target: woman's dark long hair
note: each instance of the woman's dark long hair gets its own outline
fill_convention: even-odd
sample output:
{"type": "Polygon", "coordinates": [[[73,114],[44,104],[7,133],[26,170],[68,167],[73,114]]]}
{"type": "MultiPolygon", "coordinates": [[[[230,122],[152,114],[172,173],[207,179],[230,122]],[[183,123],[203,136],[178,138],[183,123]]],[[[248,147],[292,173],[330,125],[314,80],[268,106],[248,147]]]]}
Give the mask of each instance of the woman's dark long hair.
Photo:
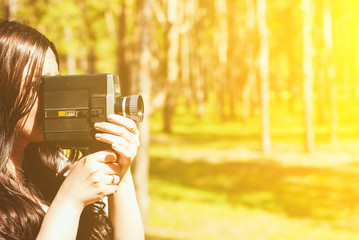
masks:
{"type": "MultiPolygon", "coordinates": [[[[16,140],[19,129],[18,123],[32,108],[37,98],[45,56],[48,49],[51,48],[55,55],[58,63],[58,56],[54,44],[36,30],[30,27],[14,21],[0,20],[0,239],[35,239],[40,228],[45,213],[39,205],[25,196],[21,189],[29,189],[32,195],[44,202],[51,203],[64,179],[58,171],[65,171],[69,169],[78,156],[76,152],[71,153],[65,167],[59,170],[59,165],[65,159],[60,148],[56,146],[46,145],[42,143],[30,143],[25,150],[23,171],[24,179],[17,179],[8,170],[6,165],[13,151],[16,147],[16,140]]],[[[93,204],[86,207],[83,212],[80,221],[77,239],[111,239],[113,234],[110,222],[103,210],[103,204],[93,204]]]]}

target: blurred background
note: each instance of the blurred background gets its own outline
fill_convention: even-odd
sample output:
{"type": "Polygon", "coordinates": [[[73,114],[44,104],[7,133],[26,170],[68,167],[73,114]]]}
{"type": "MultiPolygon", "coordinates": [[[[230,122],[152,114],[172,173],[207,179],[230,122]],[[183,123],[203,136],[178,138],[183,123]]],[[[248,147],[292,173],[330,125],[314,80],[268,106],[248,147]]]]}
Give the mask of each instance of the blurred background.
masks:
{"type": "Polygon", "coordinates": [[[359,16],[359,1],[353,0],[149,0],[0,0],[0,17],[16,20],[34,27],[46,35],[57,46],[60,57],[60,73],[65,74],[98,73],[114,73],[120,76],[122,94],[142,94],[145,101],[145,120],[139,125],[142,144],[133,168],[138,198],[146,228],[146,239],[248,239],[252,240],[333,239],[359,239],[359,16]]]}

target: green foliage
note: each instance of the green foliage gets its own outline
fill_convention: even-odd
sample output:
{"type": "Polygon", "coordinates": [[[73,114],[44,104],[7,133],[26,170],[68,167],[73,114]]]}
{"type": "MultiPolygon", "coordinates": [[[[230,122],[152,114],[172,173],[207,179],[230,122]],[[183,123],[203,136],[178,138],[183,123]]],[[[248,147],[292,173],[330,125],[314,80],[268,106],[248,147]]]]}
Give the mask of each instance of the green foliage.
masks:
{"type": "Polygon", "coordinates": [[[35,1],[23,0],[19,0],[18,4],[19,8],[16,14],[16,20],[23,22],[36,28],[45,34],[48,38],[54,42],[57,47],[61,60],[62,73],[66,73],[66,58],[69,53],[74,54],[79,64],[79,72],[87,72],[82,66],[87,56],[89,46],[94,45],[96,52],[99,68],[99,72],[113,72],[115,68],[116,57],[114,49],[117,44],[112,40],[117,36],[110,36],[108,30],[104,12],[108,11],[114,15],[117,3],[113,1],[100,1],[89,0],[83,1],[63,0],[65,1],[51,0],[46,1],[40,0],[35,1]],[[71,39],[67,39],[65,32],[71,30],[71,39]]]}

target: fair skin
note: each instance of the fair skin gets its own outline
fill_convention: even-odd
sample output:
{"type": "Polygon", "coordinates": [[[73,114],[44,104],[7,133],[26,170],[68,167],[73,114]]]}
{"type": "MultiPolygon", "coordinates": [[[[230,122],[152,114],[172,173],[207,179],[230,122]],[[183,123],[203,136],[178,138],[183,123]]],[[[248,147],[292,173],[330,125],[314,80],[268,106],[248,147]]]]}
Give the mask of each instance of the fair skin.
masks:
{"type": "MultiPolygon", "coordinates": [[[[139,145],[139,133],[135,123],[131,120],[118,115],[109,115],[108,122],[98,123],[93,126],[102,133],[96,135],[97,140],[108,143],[112,146],[113,151],[100,151],[86,156],[81,159],[72,167],[45,216],[37,239],[75,239],[77,232],[80,216],[84,207],[109,195],[109,215],[114,228],[114,239],[144,239],[144,232],[135,194],[132,177],[129,167],[137,152],[139,145]]],[[[38,118],[38,100],[27,116],[19,121],[21,128],[20,133],[17,139],[17,147],[7,164],[8,169],[18,178],[22,178],[21,171],[23,158],[24,150],[29,143],[43,141],[42,125],[38,118]]],[[[59,75],[57,62],[54,54],[50,48],[46,54],[42,76],[48,76],[59,75]]],[[[35,202],[38,201],[27,190],[23,189],[24,194],[35,202]]]]}

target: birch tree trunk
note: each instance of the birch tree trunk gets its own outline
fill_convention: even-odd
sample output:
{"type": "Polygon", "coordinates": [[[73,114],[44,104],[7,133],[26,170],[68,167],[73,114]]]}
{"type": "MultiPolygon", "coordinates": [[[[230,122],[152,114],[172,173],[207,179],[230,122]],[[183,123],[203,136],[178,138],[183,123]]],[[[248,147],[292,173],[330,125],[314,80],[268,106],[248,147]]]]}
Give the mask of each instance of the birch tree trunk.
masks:
{"type": "Polygon", "coordinates": [[[178,64],[177,60],[179,52],[179,41],[177,11],[177,0],[168,0],[168,13],[167,17],[168,23],[168,30],[167,41],[168,45],[167,56],[167,80],[171,88],[167,93],[165,100],[164,110],[163,115],[164,113],[164,131],[171,134],[172,128],[172,116],[174,111],[176,90],[174,86],[177,80],[179,71],[178,64]]]}
{"type": "Polygon", "coordinates": [[[202,119],[205,113],[205,80],[203,68],[203,58],[202,60],[198,53],[196,54],[195,55],[195,59],[192,63],[193,84],[196,103],[197,108],[196,111],[196,117],[200,120],[202,119]]]}
{"type": "Polygon", "coordinates": [[[219,101],[218,100],[219,105],[219,109],[222,120],[226,120],[225,105],[225,99],[224,97],[226,93],[227,77],[228,76],[227,71],[228,57],[227,53],[228,49],[228,33],[227,10],[227,2],[224,0],[216,0],[215,4],[217,12],[217,19],[218,25],[216,30],[217,34],[216,35],[217,39],[216,39],[215,43],[217,43],[218,59],[218,67],[217,83],[218,85],[217,90],[217,94],[219,101]]]}
{"type": "Polygon", "coordinates": [[[303,40],[303,62],[304,84],[304,97],[305,119],[305,146],[308,153],[314,149],[314,138],[313,115],[313,72],[312,59],[313,55],[312,36],[312,29],[313,17],[311,0],[302,0],[303,20],[303,30],[302,34],[303,40]]]}
{"type": "Polygon", "coordinates": [[[12,20],[14,20],[15,15],[17,11],[17,0],[5,0],[4,4],[5,10],[5,19],[12,20]]]}
{"type": "Polygon", "coordinates": [[[95,27],[93,23],[93,18],[92,20],[90,14],[89,16],[90,9],[86,2],[81,2],[80,7],[81,12],[82,10],[82,15],[81,15],[85,24],[85,30],[86,36],[85,36],[87,51],[86,62],[87,60],[87,68],[86,70],[88,74],[93,74],[97,72],[96,65],[97,58],[96,51],[96,45],[97,39],[95,27]]]}
{"type": "Polygon", "coordinates": [[[335,66],[333,60],[333,43],[332,24],[332,20],[330,6],[328,0],[324,0],[323,21],[323,30],[324,38],[327,63],[327,74],[329,82],[330,94],[330,101],[329,99],[330,106],[330,137],[332,144],[336,144],[338,140],[336,132],[338,123],[337,108],[336,86],[335,79],[335,66]]]}
{"type": "Polygon", "coordinates": [[[242,94],[242,120],[247,121],[250,115],[252,110],[251,105],[252,101],[251,100],[252,94],[254,90],[256,82],[256,56],[254,36],[256,24],[256,20],[255,7],[254,0],[245,0],[246,10],[246,18],[245,25],[246,29],[247,37],[252,40],[247,43],[246,51],[245,60],[247,71],[247,77],[243,87],[242,94]]]}
{"type": "Polygon", "coordinates": [[[236,54],[238,53],[237,49],[237,45],[238,38],[237,31],[238,25],[236,21],[236,16],[238,15],[238,11],[236,11],[236,1],[227,1],[227,22],[230,24],[227,24],[228,34],[228,48],[227,55],[228,59],[227,68],[227,72],[228,86],[230,86],[228,89],[229,98],[230,114],[230,118],[234,120],[237,116],[236,115],[236,107],[240,91],[239,92],[240,87],[237,80],[239,77],[239,67],[237,66],[238,62],[236,60],[236,54]]]}
{"type": "Polygon", "coordinates": [[[190,43],[189,24],[191,12],[194,12],[194,8],[192,11],[192,5],[190,1],[193,0],[183,0],[179,2],[180,6],[179,7],[181,15],[182,30],[180,30],[180,43],[181,47],[180,54],[181,76],[181,80],[183,92],[186,102],[187,107],[190,107],[191,103],[191,89],[190,82],[191,78],[190,69],[190,43]]]}
{"type": "MultiPolygon", "coordinates": [[[[205,100],[206,95],[204,71],[203,66],[203,54],[201,54],[201,34],[197,33],[197,27],[196,25],[199,17],[197,13],[201,10],[197,0],[189,0],[186,4],[186,12],[189,23],[186,23],[187,27],[185,28],[191,28],[192,32],[196,32],[191,34],[192,38],[188,37],[188,41],[189,51],[189,64],[190,88],[188,92],[190,95],[192,104],[195,103],[196,109],[196,116],[198,119],[202,119],[205,113],[205,100]],[[192,24],[192,26],[189,25],[192,24]]],[[[182,75],[186,73],[184,69],[180,69],[182,70],[182,75]]],[[[186,45],[181,45],[182,50],[186,45]]]]}
{"type": "Polygon", "coordinates": [[[131,91],[131,80],[129,76],[129,70],[128,72],[129,64],[126,59],[126,52],[128,51],[127,46],[125,42],[126,30],[126,1],[122,1],[122,2],[119,7],[120,11],[118,16],[118,20],[117,43],[117,71],[119,74],[121,81],[121,90],[122,94],[136,94],[131,91]]]}
{"type": "Polygon", "coordinates": [[[71,75],[76,73],[76,59],[75,52],[71,47],[73,43],[73,34],[72,27],[68,25],[69,26],[65,26],[64,29],[65,40],[68,45],[67,52],[67,59],[66,59],[68,74],[70,74],[71,75]]]}
{"type": "Polygon", "coordinates": [[[259,73],[260,79],[261,105],[261,126],[262,124],[261,135],[262,149],[264,153],[269,153],[271,150],[270,125],[269,104],[270,99],[269,98],[269,52],[268,33],[268,29],[266,19],[266,0],[257,0],[257,17],[260,46],[258,58],[259,73]]]}
{"type": "MultiPolygon", "coordinates": [[[[151,13],[151,0],[137,0],[137,11],[136,22],[138,42],[136,58],[136,66],[133,70],[134,76],[138,85],[139,93],[142,95],[146,109],[149,109],[150,104],[151,84],[151,74],[150,63],[151,59],[150,44],[150,23],[152,14],[151,13]]],[[[134,179],[136,187],[136,192],[141,213],[144,224],[146,227],[149,216],[148,217],[149,199],[148,187],[149,167],[149,158],[148,151],[150,143],[150,125],[149,116],[147,115],[145,110],[145,116],[142,123],[139,124],[140,138],[141,145],[138,152],[134,167],[134,179]]]]}

